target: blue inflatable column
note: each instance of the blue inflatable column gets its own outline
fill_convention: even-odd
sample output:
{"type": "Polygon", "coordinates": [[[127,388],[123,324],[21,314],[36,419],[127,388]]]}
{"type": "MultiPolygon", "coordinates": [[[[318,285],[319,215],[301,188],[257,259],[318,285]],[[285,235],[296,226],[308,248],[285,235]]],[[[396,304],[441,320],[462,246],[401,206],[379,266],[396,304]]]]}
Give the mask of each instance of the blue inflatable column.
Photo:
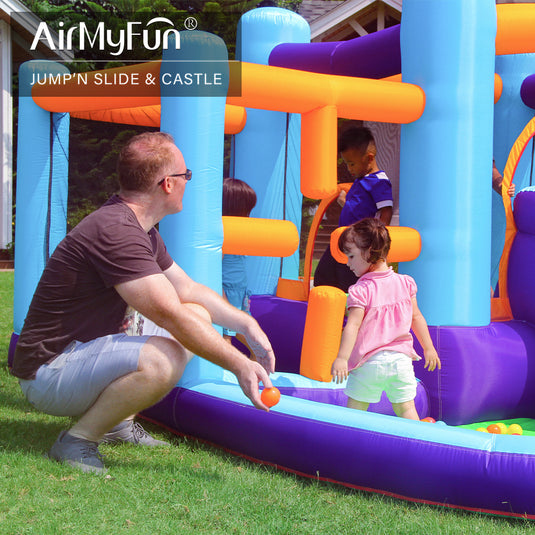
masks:
{"type": "MultiPolygon", "coordinates": [[[[183,201],[183,209],[180,213],[167,216],[160,222],[159,230],[171,255],[177,263],[190,277],[221,294],[222,288],[222,254],[223,230],[221,214],[223,167],[225,106],[229,80],[228,56],[225,44],[219,37],[204,31],[181,32],[181,45],[178,51],[172,44],[164,53],[160,75],[161,95],[161,130],[173,136],[185,159],[186,165],[193,173],[191,181],[187,183],[183,201]],[[202,73],[200,85],[188,84],[191,73],[202,73]]],[[[223,370],[207,361],[197,358],[188,365],[187,372],[181,382],[187,382],[198,377],[218,379],[222,376],[223,370]]]]}
{"type": "MultiPolygon", "coordinates": [[[[300,230],[301,222],[302,196],[300,192],[300,115],[247,108],[247,121],[245,127],[234,139],[234,155],[231,165],[230,175],[249,183],[257,193],[257,205],[251,215],[260,218],[282,219],[292,221],[300,230]]],[[[274,47],[282,43],[292,42],[309,43],[310,31],[307,21],[295,13],[281,8],[267,7],[251,10],[243,15],[238,26],[237,57],[241,61],[259,64],[268,64],[269,55],[274,47]]],[[[254,294],[274,294],[279,277],[294,279],[298,278],[299,251],[287,258],[248,257],[248,284],[254,294]]]]}
{"type": "Polygon", "coordinates": [[[68,181],[68,163],[69,115],[52,113],[44,110],[35,104],[31,96],[31,87],[33,83],[44,82],[49,75],[58,75],[69,74],[69,70],[61,64],[37,60],[24,63],[19,70],[18,147],[16,193],[15,265],[14,302],[14,332],[19,334],[21,330],[34,292],[48,258],[66,233],[68,181]]]}
{"type": "Polygon", "coordinates": [[[416,228],[422,236],[422,252],[418,259],[400,266],[401,270],[413,276],[419,287],[418,302],[429,324],[440,325],[483,326],[490,322],[491,181],[493,121],[494,51],[496,28],[496,8],[493,0],[406,0],[403,5],[403,19],[401,31],[401,50],[404,82],[418,84],[426,93],[426,106],[422,117],[414,123],[402,126],[401,136],[400,183],[400,224],[416,228]]]}
{"type": "MultiPolygon", "coordinates": [[[[501,77],[503,84],[503,89],[499,101],[495,104],[494,119],[494,156],[497,168],[503,173],[504,168],[511,148],[527,123],[533,118],[535,111],[523,103],[520,89],[525,78],[535,72],[535,54],[516,54],[496,56],[496,71],[501,77]]],[[[492,283],[494,287],[498,280],[499,263],[504,246],[505,224],[505,216],[502,198],[493,192],[492,199],[492,283]]],[[[523,154],[515,172],[514,181],[517,192],[524,187],[529,186],[532,178],[532,141],[523,154]]]]}

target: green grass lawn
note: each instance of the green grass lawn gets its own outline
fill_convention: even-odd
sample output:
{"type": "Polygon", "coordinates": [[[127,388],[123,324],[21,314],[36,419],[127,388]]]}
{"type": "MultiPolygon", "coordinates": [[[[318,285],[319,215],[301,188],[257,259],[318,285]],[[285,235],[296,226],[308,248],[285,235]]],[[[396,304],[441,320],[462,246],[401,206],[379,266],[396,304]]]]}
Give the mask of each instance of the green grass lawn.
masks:
{"type": "Polygon", "coordinates": [[[175,437],[154,426],[146,425],[156,436],[172,441],[170,447],[147,449],[126,445],[101,447],[109,471],[106,476],[83,474],[67,466],[50,461],[44,455],[60,431],[68,425],[68,420],[42,414],[32,409],[22,396],[15,379],[7,371],[7,354],[12,325],[13,273],[0,271],[0,535],[37,534],[190,534],[357,534],[506,534],[535,533],[535,523],[519,519],[508,519],[410,503],[297,476],[239,458],[190,438],[175,437]]]}

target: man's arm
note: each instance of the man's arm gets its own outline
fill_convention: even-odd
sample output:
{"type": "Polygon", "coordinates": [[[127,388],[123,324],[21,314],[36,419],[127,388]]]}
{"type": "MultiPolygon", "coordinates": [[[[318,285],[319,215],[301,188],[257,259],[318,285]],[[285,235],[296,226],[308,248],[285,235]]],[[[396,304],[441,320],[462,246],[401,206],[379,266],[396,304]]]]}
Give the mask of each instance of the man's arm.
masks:
{"type": "Polygon", "coordinates": [[[248,345],[267,372],[271,373],[275,371],[275,357],[270,343],[267,337],[253,317],[233,306],[219,294],[207,287],[191,279],[177,264],[173,264],[164,274],[172,284],[180,300],[185,303],[195,303],[205,308],[210,314],[214,323],[236,332],[244,335],[248,345]]]}
{"type": "Polygon", "coordinates": [[[163,274],[156,274],[116,285],[116,290],[127,303],[148,318],[171,333],[186,349],[234,373],[237,378],[242,389],[257,408],[268,410],[267,406],[261,402],[258,387],[260,380],[266,388],[273,386],[265,369],[256,362],[250,360],[230,344],[226,343],[216,330],[203,318],[191,310],[180,298],[170,280],[163,274]]]}

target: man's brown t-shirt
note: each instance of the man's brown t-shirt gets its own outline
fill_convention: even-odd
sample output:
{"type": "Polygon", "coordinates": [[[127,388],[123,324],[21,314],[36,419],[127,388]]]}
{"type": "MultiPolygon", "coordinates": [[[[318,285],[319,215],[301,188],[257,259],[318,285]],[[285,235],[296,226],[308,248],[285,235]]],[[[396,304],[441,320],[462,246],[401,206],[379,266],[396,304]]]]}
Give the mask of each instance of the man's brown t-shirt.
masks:
{"type": "Polygon", "coordinates": [[[173,262],[157,230],[153,228],[147,233],[140,225],[133,211],[118,197],[114,196],[107,203],[80,222],[60,243],[48,261],[34,295],[15,351],[12,374],[23,379],[34,379],[39,366],[50,362],[74,340],[86,342],[105,335],[121,332],[127,304],[115,290],[114,285],[165,271],[173,262]]]}

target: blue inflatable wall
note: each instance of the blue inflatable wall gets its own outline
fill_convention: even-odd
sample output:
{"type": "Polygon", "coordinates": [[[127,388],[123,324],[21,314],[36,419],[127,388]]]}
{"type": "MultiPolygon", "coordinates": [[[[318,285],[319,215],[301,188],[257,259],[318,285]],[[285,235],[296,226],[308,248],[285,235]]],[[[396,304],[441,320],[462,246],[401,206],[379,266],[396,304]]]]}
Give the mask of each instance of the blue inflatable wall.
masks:
{"type": "MultiPolygon", "coordinates": [[[[252,109],[247,109],[247,122],[243,131],[235,136],[230,174],[250,184],[256,190],[258,202],[251,215],[255,217],[291,220],[300,231],[302,198],[300,191],[300,115],[252,109]]],[[[261,8],[250,11],[243,15],[238,26],[237,60],[266,65],[273,47],[283,42],[310,42],[310,29],[305,20],[294,12],[278,8],[261,8]]],[[[247,263],[249,285],[254,294],[275,294],[279,277],[298,279],[299,251],[287,258],[270,258],[248,257],[247,263]]]]}
{"type": "Polygon", "coordinates": [[[419,286],[418,300],[423,313],[430,325],[483,326],[490,322],[490,271],[491,179],[493,114],[494,46],[496,30],[496,9],[493,0],[414,0],[404,5],[401,32],[401,51],[403,70],[403,81],[419,85],[426,93],[426,106],[422,118],[401,128],[400,186],[400,224],[418,229],[422,238],[422,252],[416,261],[401,264],[400,269],[414,276],[419,286]]]}
{"type": "Polygon", "coordinates": [[[15,234],[16,248],[15,252],[14,315],[14,333],[19,334],[21,330],[34,292],[48,258],[66,233],[66,225],[68,182],[69,114],[58,114],[47,112],[35,104],[31,96],[31,87],[34,76],[44,80],[47,75],[68,74],[68,69],[62,65],[46,61],[31,61],[23,64],[19,70],[18,144],[16,205],[17,215],[15,234]]]}
{"type": "MultiPolygon", "coordinates": [[[[161,77],[166,71],[173,78],[176,73],[186,69],[190,70],[199,61],[200,71],[225,69],[224,86],[219,88],[209,88],[205,91],[194,90],[190,96],[183,96],[182,86],[162,85],[161,108],[161,130],[173,136],[185,159],[186,166],[192,170],[192,179],[186,186],[183,203],[183,209],[180,213],[167,216],[160,222],[159,230],[172,257],[195,280],[210,287],[220,294],[222,290],[222,254],[223,232],[221,215],[223,170],[224,128],[225,108],[228,85],[228,58],[226,45],[218,36],[204,32],[181,32],[181,48],[177,51],[172,45],[164,52],[161,70],[161,77]]],[[[224,370],[205,360],[196,357],[187,368],[183,381],[200,376],[216,379],[221,378],[224,370]]]]}

